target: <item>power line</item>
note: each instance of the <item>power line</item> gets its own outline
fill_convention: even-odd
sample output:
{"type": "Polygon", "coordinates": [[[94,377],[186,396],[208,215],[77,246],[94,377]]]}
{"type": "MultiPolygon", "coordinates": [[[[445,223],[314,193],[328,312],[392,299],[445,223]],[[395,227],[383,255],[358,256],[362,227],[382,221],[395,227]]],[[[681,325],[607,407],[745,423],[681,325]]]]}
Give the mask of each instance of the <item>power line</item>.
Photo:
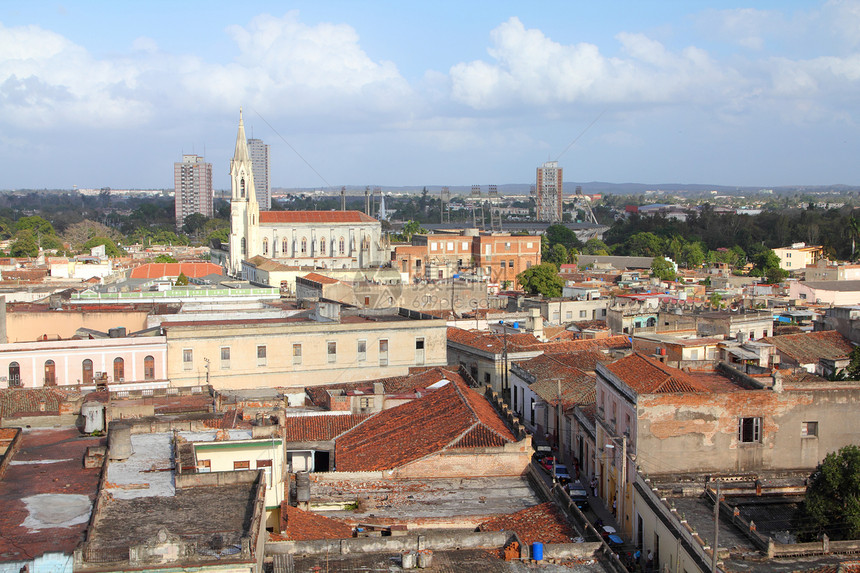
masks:
{"type": "Polygon", "coordinates": [[[332,186],[287,140],[257,111],[255,109],[254,112],[295,154],[324,182],[327,187],[331,188],[332,186]]]}
{"type": "Polygon", "coordinates": [[[556,162],[584,135],[605,113],[608,109],[604,109],[586,128],[581,131],[577,137],[573,139],[567,147],[556,157],[556,162]]]}

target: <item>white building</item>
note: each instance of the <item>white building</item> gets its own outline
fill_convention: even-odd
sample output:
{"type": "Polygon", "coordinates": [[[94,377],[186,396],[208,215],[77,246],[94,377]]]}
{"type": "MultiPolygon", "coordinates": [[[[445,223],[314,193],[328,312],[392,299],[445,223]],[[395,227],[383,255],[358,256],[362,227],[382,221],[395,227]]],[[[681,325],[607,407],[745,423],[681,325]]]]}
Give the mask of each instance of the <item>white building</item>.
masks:
{"type": "Polygon", "coordinates": [[[257,198],[261,210],[267,211],[271,209],[270,157],[270,146],[265,144],[259,139],[248,139],[248,147],[251,160],[257,198]]]}

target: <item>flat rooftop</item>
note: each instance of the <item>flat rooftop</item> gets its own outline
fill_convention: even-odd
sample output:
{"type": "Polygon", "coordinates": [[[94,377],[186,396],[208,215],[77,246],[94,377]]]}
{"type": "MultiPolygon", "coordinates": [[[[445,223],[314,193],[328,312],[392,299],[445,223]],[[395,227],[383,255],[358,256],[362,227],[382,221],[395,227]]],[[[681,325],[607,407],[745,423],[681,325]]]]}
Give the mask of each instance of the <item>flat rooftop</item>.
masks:
{"type": "Polygon", "coordinates": [[[407,525],[410,531],[443,528],[473,528],[495,516],[509,514],[543,503],[524,477],[518,477],[390,480],[362,482],[313,483],[311,489],[311,509],[321,515],[342,520],[352,524],[365,523],[407,525]],[[321,508],[326,504],[349,503],[359,500],[358,509],[325,511],[321,508]]]}
{"type": "Polygon", "coordinates": [[[14,456],[0,485],[0,562],[29,560],[48,552],[71,554],[83,538],[98,489],[100,468],[86,469],[82,465],[87,447],[105,445],[106,439],[83,437],[76,428],[62,429],[28,429],[23,431],[21,447],[14,456]]]}

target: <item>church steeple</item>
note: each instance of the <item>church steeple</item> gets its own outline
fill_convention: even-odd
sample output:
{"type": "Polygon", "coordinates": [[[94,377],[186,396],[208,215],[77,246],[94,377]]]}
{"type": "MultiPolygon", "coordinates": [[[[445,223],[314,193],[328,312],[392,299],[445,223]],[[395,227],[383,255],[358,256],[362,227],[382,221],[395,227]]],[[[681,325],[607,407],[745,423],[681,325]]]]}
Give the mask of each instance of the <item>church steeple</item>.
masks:
{"type": "Polygon", "coordinates": [[[250,159],[245,132],[243,118],[242,108],[240,108],[240,116],[236,144],[233,161],[242,160],[248,160],[250,159]]]}
{"type": "Polygon", "coordinates": [[[232,189],[231,198],[230,270],[230,275],[239,276],[242,272],[242,261],[258,255],[260,251],[259,234],[259,208],[256,198],[252,167],[246,139],[241,107],[235,152],[230,164],[231,185],[232,189]]]}

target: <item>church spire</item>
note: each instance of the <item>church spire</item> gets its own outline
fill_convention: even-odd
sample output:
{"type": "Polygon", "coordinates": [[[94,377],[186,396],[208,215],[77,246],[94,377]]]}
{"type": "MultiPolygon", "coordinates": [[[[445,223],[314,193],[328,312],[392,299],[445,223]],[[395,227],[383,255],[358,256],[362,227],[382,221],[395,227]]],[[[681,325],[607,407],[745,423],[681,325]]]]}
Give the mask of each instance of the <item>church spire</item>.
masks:
{"type": "Polygon", "coordinates": [[[235,150],[233,160],[236,161],[246,161],[250,159],[245,132],[242,112],[242,108],[240,106],[240,117],[235,150]]]}

